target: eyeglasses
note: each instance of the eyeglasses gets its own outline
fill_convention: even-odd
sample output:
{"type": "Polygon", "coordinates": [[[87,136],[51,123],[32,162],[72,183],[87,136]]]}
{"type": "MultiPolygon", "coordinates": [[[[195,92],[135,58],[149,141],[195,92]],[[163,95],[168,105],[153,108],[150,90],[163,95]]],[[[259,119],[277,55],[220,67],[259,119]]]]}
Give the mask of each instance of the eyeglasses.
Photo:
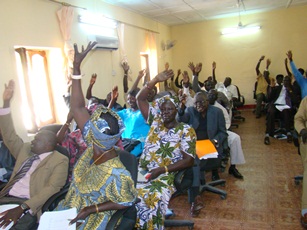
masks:
{"type": "Polygon", "coordinates": [[[206,101],[195,101],[194,104],[196,106],[204,106],[206,103],[206,101]]]}

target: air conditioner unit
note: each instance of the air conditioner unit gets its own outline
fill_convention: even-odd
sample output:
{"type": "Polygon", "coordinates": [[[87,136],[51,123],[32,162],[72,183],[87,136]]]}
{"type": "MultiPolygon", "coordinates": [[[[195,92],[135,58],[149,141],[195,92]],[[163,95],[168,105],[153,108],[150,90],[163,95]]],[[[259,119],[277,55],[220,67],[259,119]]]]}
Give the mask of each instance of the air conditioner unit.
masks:
{"type": "Polygon", "coordinates": [[[95,49],[102,49],[113,50],[117,50],[119,46],[119,41],[118,37],[108,36],[95,35],[91,35],[88,37],[89,41],[93,41],[92,42],[96,41],[98,43],[92,48],[95,49]]]}

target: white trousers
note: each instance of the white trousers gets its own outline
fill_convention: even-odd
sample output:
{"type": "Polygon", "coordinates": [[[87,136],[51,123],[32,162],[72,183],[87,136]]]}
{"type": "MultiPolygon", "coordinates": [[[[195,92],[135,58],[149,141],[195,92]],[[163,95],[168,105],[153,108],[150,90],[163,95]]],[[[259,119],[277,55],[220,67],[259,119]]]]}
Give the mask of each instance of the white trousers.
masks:
{"type": "Polygon", "coordinates": [[[227,131],[228,135],[228,145],[230,149],[230,159],[231,165],[244,164],[245,162],[245,160],[241,144],[241,140],[239,135],[233,132],[229,131],[227,131]]]}

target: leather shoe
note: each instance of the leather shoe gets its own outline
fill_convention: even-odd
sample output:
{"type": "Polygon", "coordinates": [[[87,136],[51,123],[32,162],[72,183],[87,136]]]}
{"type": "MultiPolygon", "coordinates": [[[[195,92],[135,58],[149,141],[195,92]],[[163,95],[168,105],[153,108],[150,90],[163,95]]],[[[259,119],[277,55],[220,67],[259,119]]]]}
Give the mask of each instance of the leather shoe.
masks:
{"type": "Polygon", "coordinates": [[[193,217],[197,217],[199,215],[200,211],[204,206],[204,205],[200,196],[201,195],[199,195],[195,197],[195,202],[192,202],[191,209],[191,216],[193,217]]]}
{"type": "Polygon", "coordinates": [[[304,216],[301,216],[301,223],[304,228],[307,229],[307,214],[304,214],[304,216]]]}
{"type": "Polygon", "coordinates": [[[293,135],[289,134],[287,136],[287,141],[288,143],[292,143],[292,136],[293,135]]]}
{"type": "Polygon", "coordinates": [[[229,171],[228,171],[231,176],[232,174],[235,178],[242,179],[243,179],[243,177],[241,173],[235,168],[229,168],[229,171]]]}
{"type": "Polygon", "coordinates": [[[264,144],[266,145],[270,145],[270,140],[268,136],[267,135],[264,139],[264,144]]]}

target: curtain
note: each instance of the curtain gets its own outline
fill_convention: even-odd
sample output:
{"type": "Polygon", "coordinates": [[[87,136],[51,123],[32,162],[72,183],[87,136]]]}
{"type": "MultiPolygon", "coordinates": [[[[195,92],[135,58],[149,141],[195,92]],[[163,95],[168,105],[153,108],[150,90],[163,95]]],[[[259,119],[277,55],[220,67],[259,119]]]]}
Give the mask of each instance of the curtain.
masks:
{"type": "Polygon", "coordinates": [[[67,79],[68,78],[72,72],[74,54],[74,50],[73,46],[71,42],[71,29],[74,16],[74,12],[73,7],[67,6],[62,6],[62,8],[61,9],[57,11],[57,15],[59,22],[60,28],[64,41],[64,51],[66,58],[65,69],[67,79]]]}

